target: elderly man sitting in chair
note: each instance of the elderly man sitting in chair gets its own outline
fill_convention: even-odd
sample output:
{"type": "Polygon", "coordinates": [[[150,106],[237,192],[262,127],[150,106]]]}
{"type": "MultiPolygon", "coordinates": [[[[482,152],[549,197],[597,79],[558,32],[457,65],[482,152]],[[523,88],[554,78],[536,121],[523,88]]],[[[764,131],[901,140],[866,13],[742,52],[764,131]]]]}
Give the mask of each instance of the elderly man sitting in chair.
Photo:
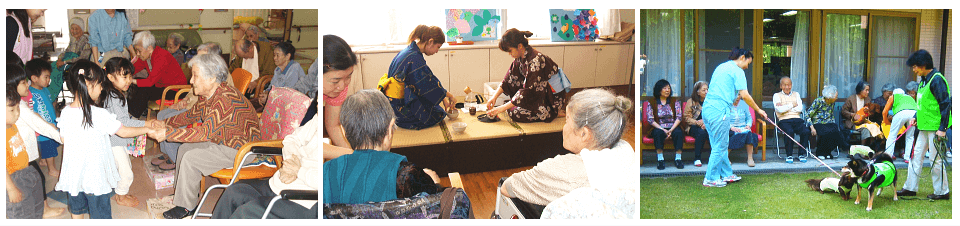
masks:
{"type": "Polygon", "coordinates": [[[224,168],[232,167],[239,148],[248,142],[260,140],[258,117],[251,103],[235,88],[224,83],[228,76],[226,64],[220,56],[209,54],[202,54],[193,58],[188,63],[194,75],[191,79],[192,89],[198,97],[197,103],[185,112],[162,121],[163,125],[150,125],[165,127],[149,136],[159,141],[171,141],[184,143],[179,149],[177,156],[178,162],[176,169],[174,203],[176,207],[162,213],[166,219],[180,219],[191,214],[196,209],[201,179],[224,168]],[[189,128],[179,128],[188,125],[194,125],[189,128]]]}
{"type": "MultiPolygon", "coordinates": [[[[228,187],[215,207],[212,218],[219,219],[229,218],[242,219],[261,218],[271,200],[283,190],[291,189],[310,190],[319,190],[319,167],[318,154],[319,154],[317,137],[319,116],[315,116],[312,120],[283,139],[283,163],[280,169],[268,180],[253,179],[240,181],[228,187]]],[[[267,218],[298,219],[318,219],[318,201],[298,201],[280,200],[274,204],[267,218]]]]}

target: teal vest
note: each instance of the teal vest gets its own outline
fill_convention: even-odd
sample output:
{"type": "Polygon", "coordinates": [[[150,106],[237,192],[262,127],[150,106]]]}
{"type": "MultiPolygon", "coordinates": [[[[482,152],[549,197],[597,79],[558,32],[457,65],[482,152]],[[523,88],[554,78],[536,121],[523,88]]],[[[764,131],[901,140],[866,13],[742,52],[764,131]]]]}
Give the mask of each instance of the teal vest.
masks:
{"type": "Polygon", "coordinates": [[[898,113],[903,110],[916,110],[918,107],[917,102],[911,96],[904,94],[894,94],[893,97],[894,98],[893,103],[891,107],[892,115],[896,115],[898,113]]]}
{"type": "MultiPolygon", "coordinates": [[[[929,87],[931,83],[934,79],[941,79],[947,86],[948,95],[950,92],[949,84],[940,72],[936,72],[925,82],[921,83],[918,92],[918,110],[916,118],[917,118],[917,129],[925,131],[935,131],[939,129],[941,120],[940,106],[929,87]]],[[[952,114],[950,119],[948,127],[952,125],[952,114]]]]}
{"type": "Polygon", "coordinates": [[[874,174],[870,175],[870,179],[866,181],[863,181],[865,177],[861,177],[858,181],[860,186],[867,189],[869,185],[874,182],[879,175],[883,175],[885,177],[883,183],[878,187],[884,187],[888,186],[892,184],[896,173],[895,168],[892,162],[884,162],[882,163],[874,164],[874,174]]]}

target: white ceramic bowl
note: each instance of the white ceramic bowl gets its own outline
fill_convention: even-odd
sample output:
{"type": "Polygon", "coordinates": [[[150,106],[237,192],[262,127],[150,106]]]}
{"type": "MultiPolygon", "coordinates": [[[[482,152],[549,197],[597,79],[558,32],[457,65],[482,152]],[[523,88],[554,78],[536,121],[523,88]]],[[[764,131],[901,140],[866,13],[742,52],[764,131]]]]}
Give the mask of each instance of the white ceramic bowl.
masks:
{"type": "Polygon", "coordinates": [[[452,127],[453,131],[457,133],[463,133],[465,130],[467,126],[467,123],[463,122],[455,122],[457,123],[453,123],[451,127],[452,127]]]}
{"type": "Polygon", "coordinates": [[[457,119],[460,113],[460,110],[458,109],[456,109],[450,112],[446,112],[448,113],[448,117],[452,120],[453,119],[457,119]]]}

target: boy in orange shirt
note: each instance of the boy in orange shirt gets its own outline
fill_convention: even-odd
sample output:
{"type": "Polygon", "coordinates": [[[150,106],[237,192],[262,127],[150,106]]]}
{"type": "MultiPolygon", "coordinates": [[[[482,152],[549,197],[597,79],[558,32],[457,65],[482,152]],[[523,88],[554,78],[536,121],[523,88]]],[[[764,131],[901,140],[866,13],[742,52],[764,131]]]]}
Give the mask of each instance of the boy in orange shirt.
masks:
{"type": "Polygon", "coordinates": [[[18,105],[21,99],[16,87],[20,81],[26,78],[23,68],[13,65],[7,65],[6,122],[6,141],[7,145],[6,164],[7,219],[41,219],[43,212],[43,194],[39,172],[34,167],[28,167],[28,157],[22,140],[15,125],[20,113],[18,105]]]}

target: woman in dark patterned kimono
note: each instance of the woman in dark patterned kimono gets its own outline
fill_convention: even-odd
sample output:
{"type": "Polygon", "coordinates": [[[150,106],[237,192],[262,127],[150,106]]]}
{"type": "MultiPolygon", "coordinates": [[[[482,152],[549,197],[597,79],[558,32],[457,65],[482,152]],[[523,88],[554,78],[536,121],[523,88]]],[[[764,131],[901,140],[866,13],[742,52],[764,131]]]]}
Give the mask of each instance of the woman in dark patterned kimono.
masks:
{"type": "Polygon", "coordinates": [[[402,128],[417,130],[430,127],[441,121],[448,114],[439,105],[442,100],[447,109],[453,109],[456,102],[454,96],[445,89],[427,65],[423,55],[431,56],[437,52],[446,39],[441,28],[434,26],[418,25],[409,37],[410,45],[401,51],[392,61],[387,75],[381,78],[379,85],[380,89],[387,97],[397,117],[397,125],[402,128]]]}
{"type": "Polygon", "coordinates": [[[527,38],[533,35],[528,31],[520,31],[513,28],[506,31],[500,40],[499,47],[502,51],[507,52],[515,58],[494,97],[504,94],[512,98],[509,102],[498,107],[494,108],[496,98],[490,98],[487,104],[487,114],[493,116],[505,111],[515,122],[550,122],[558,116],[563,108],[566,92],[562,91],[554,94],[548,81],[552,75],[557,74],[559,66],[550,58],[529,46],[527,38]]]}

